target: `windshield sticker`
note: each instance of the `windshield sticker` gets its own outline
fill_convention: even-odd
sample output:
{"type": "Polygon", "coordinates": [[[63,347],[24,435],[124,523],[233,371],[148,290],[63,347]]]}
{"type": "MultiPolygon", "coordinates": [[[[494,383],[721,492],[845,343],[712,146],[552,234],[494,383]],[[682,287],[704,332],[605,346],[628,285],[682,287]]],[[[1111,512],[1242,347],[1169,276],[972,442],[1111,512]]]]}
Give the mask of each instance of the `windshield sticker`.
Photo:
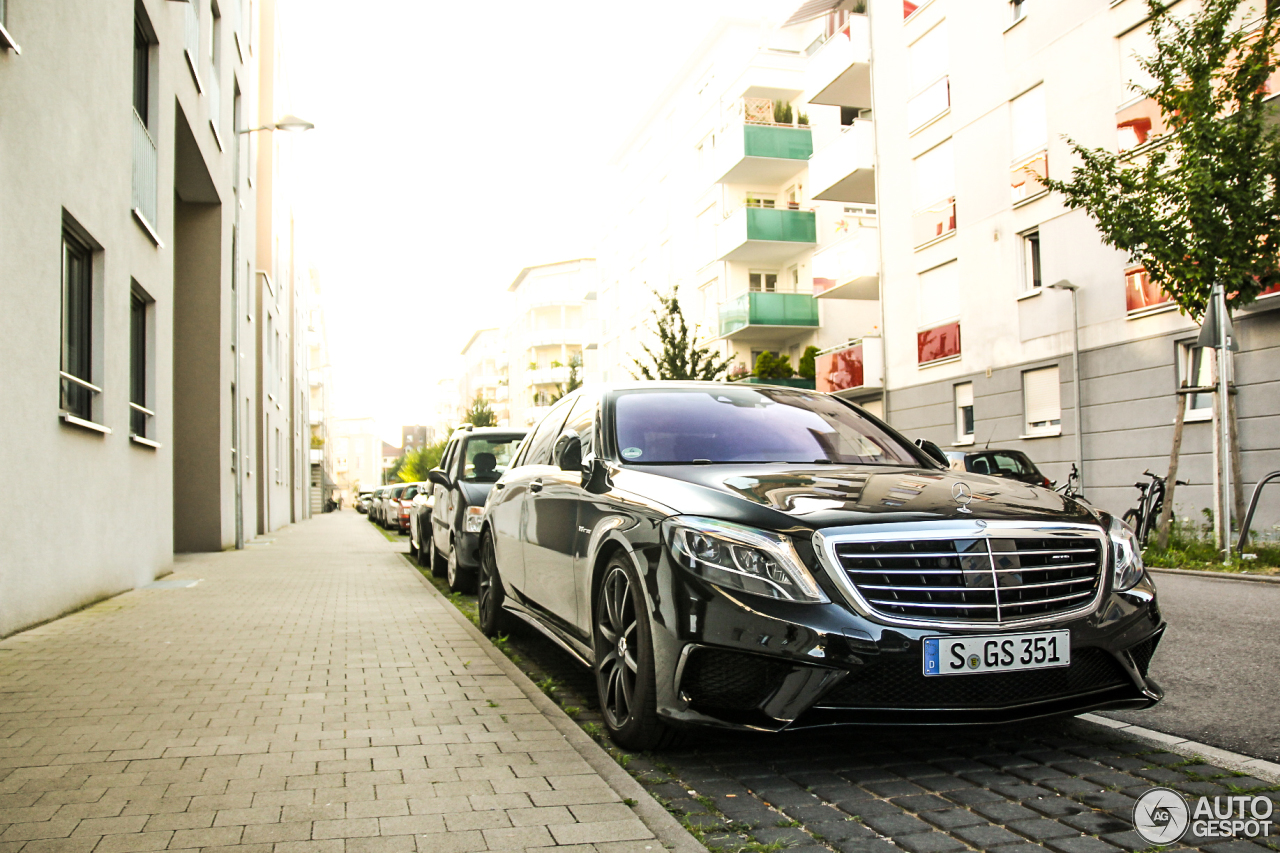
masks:
{"type": "Polygon", "coordinates": [[[643,455],[643,449],[636,447],[626,447],[621,452],[623,457],[627,459],[637,459],[643,455]]]}

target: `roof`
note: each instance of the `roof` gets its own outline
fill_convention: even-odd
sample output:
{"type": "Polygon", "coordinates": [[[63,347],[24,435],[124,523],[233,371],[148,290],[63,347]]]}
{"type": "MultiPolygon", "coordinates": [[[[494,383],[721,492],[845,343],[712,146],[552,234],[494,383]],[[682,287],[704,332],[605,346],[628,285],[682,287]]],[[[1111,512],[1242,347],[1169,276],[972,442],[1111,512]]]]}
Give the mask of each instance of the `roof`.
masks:
{"type": "Polygon", "coordinates": [[[516,427],[474,427],[460,426],[454,430],[451,438],[456,437],[461,434],[468,434],[474,436],[501,435],[517,435],[522,436],[527,434],[528,430],[516,427]]]}
{"type": "Polygon", "coordinates": [[[531,271],[544,268],[576,263],[587,261],[593,262],[597,259],[593,257],[583,257],[567,260],[535,265],[523,268],[509,287],[507,291],[512,292],[516,290],[531,271]]]}

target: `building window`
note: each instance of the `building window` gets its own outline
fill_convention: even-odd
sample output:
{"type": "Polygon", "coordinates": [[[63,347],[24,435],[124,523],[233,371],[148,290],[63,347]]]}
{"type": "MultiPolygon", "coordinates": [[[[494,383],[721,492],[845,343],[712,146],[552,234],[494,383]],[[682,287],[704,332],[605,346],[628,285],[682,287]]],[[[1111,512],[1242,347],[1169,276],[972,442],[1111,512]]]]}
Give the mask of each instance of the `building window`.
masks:
{"type": "Polygon", "coordinates": [[[753,271],[749,273],[749,288],[751,292],[776,292],[778,275],[776,272],[769,272],[753,271]]]}
{"type": "Polygon", "coordinates": [[[1050,435],[1058,435],[1061,431],[1061,412],[1059,367],[1053,366],[1023,372],[1025,431],[1027,436],[1050,435]]]}
{"type": "Polygon", "coordinates": [[[935,27],[908,47],[910,98],[907,103],[907,131],[918,130],[950,109],[948,69],[949,65],[949,48],[946,36],[946,27],[944,23],[935,27]]]}
{"type": "Polygon", "coordinates": [[[93,301],[93,247],[70,227],[64,224],[62,240],[62,302],[61,383],[61,407],[67,413],[83,420],[93,420],[94,399],[100,390],[92,383],[93,367],[92,353],[94,324],[93,301]]]}
{"type": "Polygon", "coordinates": [[[953,233],[956,227],[955,200],[955,169],[951,141],[947,140],[913,160],[914,184],[913,244],[917,247],[953,233]]]}
{"type": "Polygon", "coordinates": [[[1126,307],[1130,316],[1138,316],[1174,306],[1172,299],[1159,285],[1153,283],[1144,267],[1139,266],[1126,269],[1125,274],[1126,307]]]}
{"type": "Polygon", "coordinates": [[[957,443],[971,443],[974,438],[975,428],[974,424],[973,385],[971,381],[954,385],[956,436],[957,443]]]}
{"type": "MultiPolygon", "coordinates": [[[[1199,347],[1193,340],[1178,344],[1179,380],[1180,387],[1214,387],[1214,370],[1215,350],[1210,347],[1199,347]]],[[[1213,406],[1213,392],[1183,395],[1186,408],[1185,419],[1191,421],[1212,419],[1213,406]]]]}
{"type": "Polygon", "coordinates": [[[919,274],[918,309],[919,326],[918,337],[918,364],[925,365],[958,358],[960,354],[960,294],[959,263],[954,261],[919,274]]]}
{"type": "Polygon", "coordinates": [[[150,110],[150,59],[151,43],[141,20],[135,17],[135,39],[133,57],[133,107],[144,127],[150,128],[149,114],[150,110]]]}
{"type": "Polygon", "coordinates": [[[1011,10],[1011,23],[1016,23],[1021,20],[1026,16],[1026,12],[1027,0],[1011,0],[1010,4],[1011,10]]]}
{"type": "Polygon", "coordinates": [[[152,358],[150,342],[150,307],[154,302],[135,282],[130,298],[130,428],[133,436],[154,439],[152,424],[154,415],[148,389],[152,358]]]}
{"type": "Polygon", "coordinates": [[[1022,280],[1023,290],[1027,292],[1036,291],[1042,286],[1040,237],[1039,231],[1037,229],[1021,234],[1022,266],[1022,280]]]}
{"type": "Polygon", "coordinates": [[[276,428],[275,433],[275,445],[274,468],[275,482],[278,484],[282,483],[281,466],[281,460],[283,456],[283,447],[282,434],[280,428],[276,428]]]}

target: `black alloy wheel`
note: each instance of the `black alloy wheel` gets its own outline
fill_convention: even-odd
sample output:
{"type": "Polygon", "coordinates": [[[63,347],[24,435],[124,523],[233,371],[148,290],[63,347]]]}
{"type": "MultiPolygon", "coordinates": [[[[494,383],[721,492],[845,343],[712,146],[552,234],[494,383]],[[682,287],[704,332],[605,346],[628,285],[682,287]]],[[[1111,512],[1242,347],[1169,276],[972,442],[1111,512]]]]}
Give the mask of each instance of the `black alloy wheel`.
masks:
{"type": "Polygon", "coordinates": [[[612,739],[621,747],[634,750],[647,750],[669,745],[674,733],[656,714],[654,660],[648,615],[635,570],[625,556],[615,556],[609,564],[596,594],[593,631],[597,692],[604,723],[612,739]]]}
{"type": "Polygon", "coordinates": [[[502,633],[505,621],[503,607],[505,593],[498,568],[491,534],[486,531],[483,535],[480,547],[480,564],[477,581],[478,591],[478,620],[481,631],[488,636],[495,637],[502,633]]]}
{"type": "Polygon", "coordinates": [[[473,592],[474,580],[473,571],[460,566],[458,558],[458,543],[453,540],[447,560],[446,576],[448,585],[451,592],[456,592],[468,593],[473,592]]]}

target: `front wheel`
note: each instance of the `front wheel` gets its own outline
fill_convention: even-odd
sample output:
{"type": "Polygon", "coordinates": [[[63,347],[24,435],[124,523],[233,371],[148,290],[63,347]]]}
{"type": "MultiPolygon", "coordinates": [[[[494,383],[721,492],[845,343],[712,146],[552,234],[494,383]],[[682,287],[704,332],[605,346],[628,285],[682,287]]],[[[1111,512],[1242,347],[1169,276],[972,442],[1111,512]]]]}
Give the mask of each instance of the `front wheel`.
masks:
{"type": "Polygon", "coordinates": [[[647,609],[635,570],[625,557],[617,556],[609,563],[595,597],[593,632],[595,655],[595,672],[599,704],[605,726],[614,742],[625,749],[644,751],[668,745],[673,740],[673,732],[657,715],[653,646],[647,609]]]}
{"type": "Polygon", "coordinates": [[[1138,540],[1140,546],[1145,545],[1146,534],[1144,528],[1143,518],[1136,509],[1130,509],[1123,514],[1122,520],[1132,528],[1138,540]]]}
{"type": "Polygon", "coordinates": [[[411,518],[409,533],[409,557],[417,559],[419,552],[419,548],[417,544],[418,539],[417,536],[414,523],[411,518]]]}
{"type": "Polygon", "coordinates": [[[487,636],[494,637],[500,635],[505,622],[503,608],[505,593],[497,563],[491,535],[486,532],[481,540],[480,551],[480,565],[478,573],[478,623],[481,630],[487,636]]]}
{"type": "Polygon", "coordinates": [[[473,571],[460,565],[458,556],[459,548],[458,543],[454,540],[447,560],[447,569],[446,574],[448,585],[451,592],[469,593],[473,591],[474,582],[473,571]]]}
{"type": "Polygon", "coordinates": [[[433,530],[428,541],[428,563],[431,569],[433,577],[440,578],[445,576],[446,570],[446,566],[435,545],[434,532],[433,530]]]}

